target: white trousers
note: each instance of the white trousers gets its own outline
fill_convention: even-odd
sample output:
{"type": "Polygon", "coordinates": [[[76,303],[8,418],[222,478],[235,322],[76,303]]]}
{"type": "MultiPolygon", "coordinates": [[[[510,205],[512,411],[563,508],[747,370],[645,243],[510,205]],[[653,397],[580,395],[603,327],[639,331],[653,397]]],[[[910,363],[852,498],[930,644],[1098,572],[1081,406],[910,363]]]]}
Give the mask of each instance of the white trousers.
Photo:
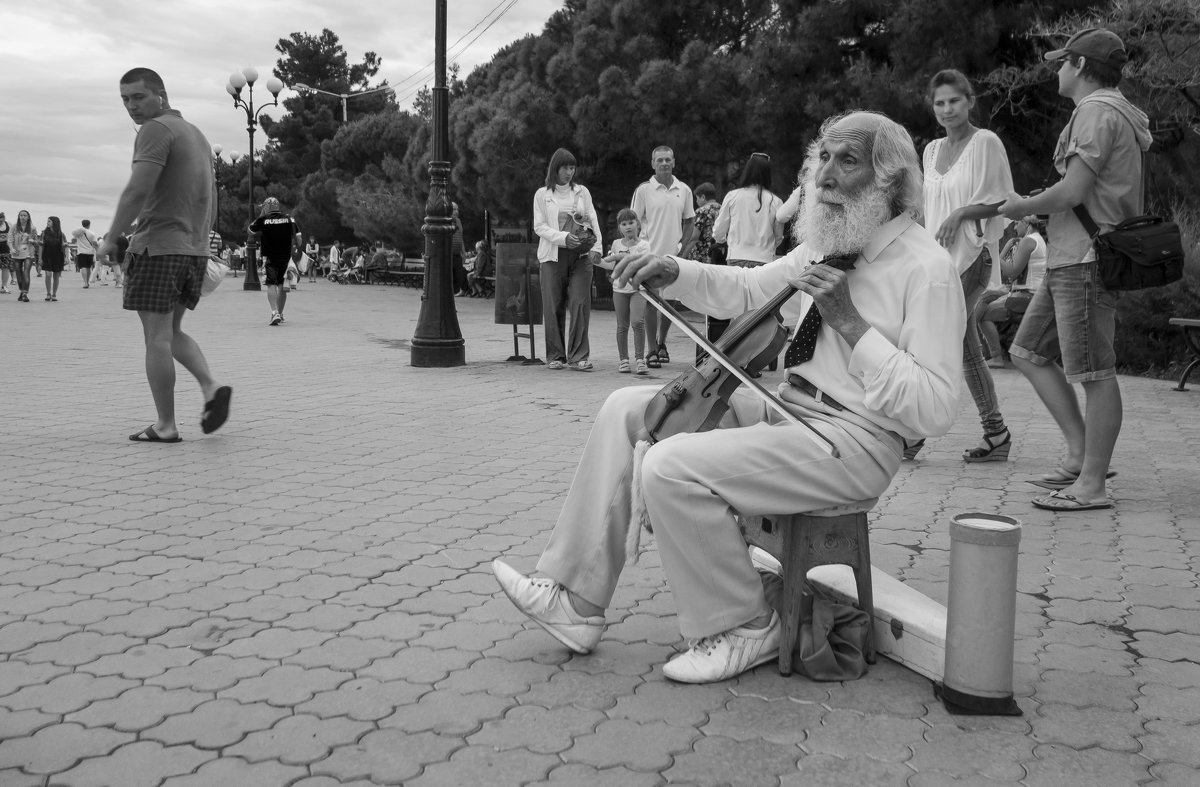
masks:
{"type": "MultiPolygon", "coordinates": [[[[652,446],[641,463],[644,496],[666,576],[676,604],[681,632],[686,638],[699,638],[734,628],[768,611],[761,585],[736,522],[735,512],[750,515],[798,513],[880,496],[899,468],[903,444],[893,433],[839,417],[837,412],[812,400],[811,407],[793,407],[838,447],[840,458],[831,457],[824,443],[803,427],[785,422],[750,392],[737,391],[731,399],[729,412],[716,431],[673,436],[652,446]]],[[[658,386],[633,386],[614,391],[598,413],[559,518],[536,569],[602,608],[609,606],[625,561],[625,541],[629,520],[634,444],[647,436],[643,414],[658,386]]]]}

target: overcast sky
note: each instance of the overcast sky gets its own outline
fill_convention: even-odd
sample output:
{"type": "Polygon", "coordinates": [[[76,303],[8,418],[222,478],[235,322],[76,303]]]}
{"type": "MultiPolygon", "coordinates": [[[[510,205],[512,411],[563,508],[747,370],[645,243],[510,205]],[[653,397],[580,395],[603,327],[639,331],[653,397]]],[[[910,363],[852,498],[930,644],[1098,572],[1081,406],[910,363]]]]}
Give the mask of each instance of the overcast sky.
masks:
{"type": "MultiPolygon", "coordinates": [[[[12,224],[21,208],[28,210],[40,231],[49,215],[58,215],[68,232],[88,217],[97,235],[106,232],[117,197],[127,180],[135,131],[119,100],[118,79],[135,65],[153,68],[163,77],[172,106],[202,130],[213,145],[245,154],[248,147],[245,116],[223,89],[231,72],[252,64],[261,74],[253,98],[271,100],[264,83],[279,56],[274,46],[295,31],[318,36],[324,27],[336,33],[351,63],[359,63],[367,50],[377,52],[383,64],[372,83],[385,79],[392,85],[432,85],[435,0],[152,0],[3,0],[3,44],[0,48],[0,208],[12,224]],[[409,81],[424,68],[425,79],[409,81]]],[[[494,20],[494,24],[457,58],[464,76],[508,43],[541,30],[551,14],[562,6],[561,0],[448,0],[447,42],[453,55],[494,20]],[[463,44],[452,46],[465,33],[463,44]]],[[[260,130],[254,139],[260,151],[265,139],[260,130]]],[[[263,113],[278,116],[283,108],[268,108],[263,113]]],[[[329,97],[339,113],[341,102],[329,97]]]]}

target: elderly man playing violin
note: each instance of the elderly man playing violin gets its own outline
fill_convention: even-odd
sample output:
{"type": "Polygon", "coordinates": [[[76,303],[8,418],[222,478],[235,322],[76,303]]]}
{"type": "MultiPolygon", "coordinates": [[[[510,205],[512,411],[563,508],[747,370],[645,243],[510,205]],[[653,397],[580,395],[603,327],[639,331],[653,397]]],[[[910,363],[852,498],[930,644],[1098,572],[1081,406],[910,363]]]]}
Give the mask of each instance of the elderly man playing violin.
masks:
{"type": "MultiPolygon", "coordinates": [[[[776,393],[790,420],[744,389],[734,392],[718,429],[672,436],[652,444],[640,464],[639,486],[676,605],[682,635],[696,643],[663,666],[668,679],[696,684],[724,680],[777,657],[781,623],[770,607],[735,517],[809,511],[880,496],[889,485],[901,462],[903,440],[945,435],[957,414],[965,317],[962,289],[948,255],[917,221],[923,198],[919,160],[908,132],[880,113],[854,112],[827,120],[808,152],[796,250],[759,268],[709,266],[681,258],[646,254],[623,260],[613,271],[617,282],[664,288],[662,295],[716,318],[734,318],[794,286],[801,294],[785,317],[803,317],[785,355],[787,378],[776,393]],[[820,261],[847,254],[848,271],[820,261]]],[[[645,413],[658,388],[637,385],[613,392],[599,412],[559,518],[532,579],[497,559],[492,568],[503,590],[519,610],[575,653],[588,653],[597,645],[627,552],[636,442],[648,439],[645,413]]]]}

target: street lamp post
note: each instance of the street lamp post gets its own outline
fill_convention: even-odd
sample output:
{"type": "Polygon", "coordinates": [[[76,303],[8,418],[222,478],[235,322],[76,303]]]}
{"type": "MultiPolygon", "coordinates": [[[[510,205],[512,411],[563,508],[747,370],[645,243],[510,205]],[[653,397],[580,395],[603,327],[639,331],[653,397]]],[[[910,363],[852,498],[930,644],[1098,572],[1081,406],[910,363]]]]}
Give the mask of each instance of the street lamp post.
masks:
{"type": "Polygon", "coordinates": [[[310,86],[304,83],[297,83],[291,86],[294,90],[304,90],[331,96],[341,100],[342,112],[342,121],[344,125],[348,120],[347,99],[353,97],[368,95],[379,92],[389,91],[395,92],[391,86],[386,86],[369,90],[353,93],[337,93],[310,86]]]}
{"type": "MultiPolygon", "coordinates": [[[[266,85],[274,100],[255,109],[253,98],[253,87],[259,76],[257,68],[247,67],[230,75],[226,90],[233,99],[234,107],[240,107],[245,111],[249,138],[249,185],[248,208],[250,223],[255,219],[254,184],[254,135],[258,122],[258,115],[264,109],[278,104],[278,95],[284,88],[282,81],[273,76],[267,80],[266,85]],[[248,86],[248,95],[246,99],[241,98],[241,89],[248,86]]],[[[246,275],[244,281],[243,290],[261,291],[261,284],[258,277],[253,234],[248,237],[246,251],[246,275]]]]}
{"type": "Polygon", "coordinates": [[[219,168],[220,158],[223,148],[219,143],[212,146],[213,156],[213,168],[215,189],[214,210],[214,220],[213,227],[220,236],[220,220],[219,205],[221,185],[220,180],[220,172],[219,168]]]}
{"type": "Polygon", "coordinates": [[[410,347],[410,364],[415,367],[448,367],[465,365],[464,341],[459,327],[452,289],[451,242],[455,230],[448,190],[448,183],[451,164],[449,159],[448,111],[449,93],[446,83],[446,34],[447,0],[435,0],[435,86],[432,91],[433,105],[432,127],[433,159],[429,162],[430,188],[422,231],[426,239],[426,264],[425,289],[421,304],[418,321],[410,347]]]}

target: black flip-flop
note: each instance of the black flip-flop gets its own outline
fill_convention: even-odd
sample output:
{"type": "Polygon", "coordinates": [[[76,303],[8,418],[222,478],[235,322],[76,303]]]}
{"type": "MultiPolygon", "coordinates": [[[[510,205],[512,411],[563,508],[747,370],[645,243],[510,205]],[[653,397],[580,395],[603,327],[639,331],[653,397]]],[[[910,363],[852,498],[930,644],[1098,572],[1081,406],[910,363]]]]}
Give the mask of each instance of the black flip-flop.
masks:
{"type": "Polygon", "coordinates": [[[232,388],[228,386],[221,386],[217,390],[213,398],[205,403],[204,411],[202,416],[201,425],[204,434],[210,434],[220,428],[227,421],[232,393],[232,388]]]}
{"type": "Polygon", "coordinates": [[[177,443],[182,441],[182,438],[178,435],[173,438],[164,438],[158,435],[153,426],[149,426],[137,433],[129,435],[129,440],[136,442],[151,443],[177,443]]]}

